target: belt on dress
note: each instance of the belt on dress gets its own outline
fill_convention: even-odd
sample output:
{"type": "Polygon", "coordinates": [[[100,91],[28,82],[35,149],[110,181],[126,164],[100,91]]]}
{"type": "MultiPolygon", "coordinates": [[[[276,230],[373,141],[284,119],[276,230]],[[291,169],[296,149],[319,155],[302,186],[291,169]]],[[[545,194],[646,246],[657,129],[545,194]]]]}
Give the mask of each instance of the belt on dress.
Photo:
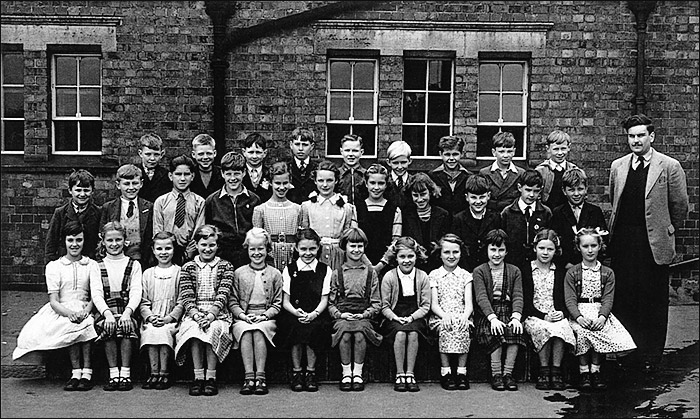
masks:
{"type": "Polygon", "coordinates": [[[341,239],[337,239],[329,237],[321,237],[321,244],[324,245],[328,245],[339,244],[340,240],[341,239]]]}
{"type": "Polygon", "coordinates": [[[601,297],[590,297],[588,298],[578,297],[578,303],[600,303],[601,301],[601,297]]]}
{"type": "Polygon", "coordinates": [[[271,235],[271,241],[274,242],[279,242],[294,243],[296,240],[296,235],[292,235],[281,233],[280,233],[275,235],[275,234],[271,235]]]}

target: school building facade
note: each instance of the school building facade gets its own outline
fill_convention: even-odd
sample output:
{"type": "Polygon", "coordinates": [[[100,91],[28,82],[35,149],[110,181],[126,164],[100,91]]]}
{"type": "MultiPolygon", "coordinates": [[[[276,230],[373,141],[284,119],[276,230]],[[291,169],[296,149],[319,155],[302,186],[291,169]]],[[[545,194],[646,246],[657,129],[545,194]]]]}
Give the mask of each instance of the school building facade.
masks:
{"type": "Polygon", "coordinates": [[[166,142],[165,164],[176,155],[189,152],[191,139],[200,132],[214,135],[219,156],[239,148],[246,135],[259,131],[271,141],[270,160],[287,156],[287,136],[297,125],[312,128],[317,138],[314,156],[338,159],[339,139],[348,131],[362,136],[365,142],[364,166],[385,158],[389,143],[402,138],[414,148],[412,170],[428,170],[438,165],[437,139],[450,133],[466,139],[464,166],[473,171],[492,163],[489,139],[498,130],[512,131],[518,141],[516,165],[533,168],[545,158],[544,138],[555,128],[569,132],[573,141],[570,159],[589,174],[589,199],[610,214],[607,180],[611,162],[630,151],[620,123],[629,114],[644,112],[656,122],[656,149],[680,160],[688,179],[690,214],[676,234],[678,255],[671,282],[676,292],[697,297],[699,243],[698,216],[698,57],[698,3],[693,1],[502,1],[466,2],[424,1],[155,1],[3,1],[0,6],[2,35],[1,284],[4,289],[44,289],[44,240],[53,209],[67,200],[67,175],[75,168],[86,168],[97,177],[95,201],[100,204],[118,195],[112,180],[119,164],[138,161],[136,141],[144,133],[155,132],[166,142]]]}

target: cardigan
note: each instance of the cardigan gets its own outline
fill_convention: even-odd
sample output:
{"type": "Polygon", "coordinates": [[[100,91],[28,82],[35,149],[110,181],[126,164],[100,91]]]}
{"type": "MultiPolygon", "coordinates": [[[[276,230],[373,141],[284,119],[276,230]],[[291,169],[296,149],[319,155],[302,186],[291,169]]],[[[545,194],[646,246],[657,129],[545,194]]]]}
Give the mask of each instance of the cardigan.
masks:
{"type": "MultiPolygon", "coordinates": [[[[234,274],[232,291],[228,303],[228,307],[234,318],[238,319],[241,313],[246,313],[252,293],[254,289],[256,272],[248,265],[243,265],[235,270],[234,274]]],[[[282,290],[283,286],[282,273],[274,267],[267,265],[262,272],[262,279],[265,295],[265,310],[264,315],[271,319],[279,313],[282,306],[282,290]]]]}
{"type": "MultiPolygon", "coordinates": [[[[492,306],[493,296],[493,281],[490,267],[488,263],[484,263],[475,268],[472,274],[476,301],[481,313],[487,318],[494,313],[492,306]]],[[[504,268],[503,283],[503,289],[507,291],[507,294],[510,298],[513,313],[523,313],[524,303],[522,275],[520,269],[514,265],[505,262],[504,268]]]]}
{"type": "MultiPolygon", "coordinates": [[[[566,274],[564,288],[566,307],[571,316],[571,319],[576,320],[581,314],[578,308],[578,298],[580,297],[582,288],[582,264],[580,263],[568,269],[566,274]]],[[[600,270],[601,278],[601,306],[599,310],[599,315],[603,315],[604,317],[608,318],[611,312],[613,304],[615,288],[615,276],[613,270],[601,264],[600,270]]]]}
{"type": "MultiPolygon", "coordinates": [[[[398,267],[386,273],[381,282],[380,292],[381,302],[381,313],[389,320],[399,299],[399,286],[398,267]]],[[[431,305],[431,291],[429,278],[427,273],[420,269],[415,268],[416,275],[415,280],[416,287],[415,291],[418,307],[411,315],[414,320],[425,317],[429,312],[431,305]]]]}
{"type": "MultiPolygon", "coordinates": [[[[547,313],[543,313],[536,308],[534,304],[534,282],[532,272],[532,270],[525,270],[521,272],[523,285],[524,307],[523,316],[531,316],[543,319],[547,313]]],[[[567,271],[562,267],[557,267],[554,271],[554,284],[553,297],[555,310],[564,312],[565,317],[567,314],[566,305],[564,295],[564,279],[567,271]]]]}

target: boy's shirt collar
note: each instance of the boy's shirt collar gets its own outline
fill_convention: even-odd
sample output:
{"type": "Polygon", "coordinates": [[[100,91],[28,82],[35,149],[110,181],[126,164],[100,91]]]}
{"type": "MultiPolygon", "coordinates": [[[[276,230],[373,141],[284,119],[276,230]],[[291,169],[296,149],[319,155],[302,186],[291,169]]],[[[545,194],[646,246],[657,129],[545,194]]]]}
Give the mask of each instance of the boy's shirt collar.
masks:
{"type": "MultiPolygon", "coordinates": [[[[391,177],[394,183],[397,183],[397,181],[399,177],[394,171],[391,171],[391,177]]],[[[408,172],[405,172],[401,177],[404,182],[404,184],[406,184],[408,180],[408,172]]]]}
{"type": "Polygon", "coordinates": [[[82,213],[83,212],[89,207],[90,202],[89,200],[85,206],[81,208],[77,206],[73,200],[70,201],[75,213],[78,214],[82,213]]]}
{"type": "MultiPolygon", "coordinates": [[[[218,198],[222,198],[227,195],[230,196],[233,200],[234,195],[228,194],[226,186],[225,186],[221,188],[221,191],[218,198]]],[[[242,188],[239,194],[235,195],[236,197],[237,196],[243,194],[247,196],[250,196],[249,192],[245,186],[242,186],[242,188]]]]}
{"type": "Polygon", "coordinates": [[[531,215],[535,211],[536,207],[536,201],[531,204],[525,204],[523,200],[520,198],[518,198],[518,206],[521,212],[524,213],[526,208],[529,207],[531,211],[531,215]]]}
{"type": "Polygon", "coordinates": [[[477,220],[480,220],[484,218],[486,213],[486,208],[479,214],[475,213],[472,209],[473,208],[469,207],[469,210],[472,217],[477,220]]]}
{"type": "Polygon", "coordinates": [[[442,171],[454,177],[455,177],[461,172],[465,172],[463,173],[469,174],[469,171],[460,163],[458,163],[458,168],[456,172],[452,172],[448,171],[443,163],[432,171],[436,172],[440,172],[442,171]],[[452,174],[452,173],[457,173],[453,175],[452,174]]]}
{"type": "Polygon", "coordinates": [[[346,163],[343,163],[340,169],[340,172],[341,176],[350,171],[353,170],[356,172],[363,173],[367,170],[359,164],[355,167],[353,168],[349,167],[346,163]]]}
{"type": "Polygon", "coordinates": [[[563,171],[567,169],[568,163],[565,159],[561,164],[554,162],[551,158],[547,161],[549,165],[549,167],[553,170],[559,170],[563,171]]]}
{"type": "Polygon", "coordinates": [[[298,159],[295,155],[294,158],[294,160],[297,168],[300,168],[302,163],[303,163],[305,167],[309,167],[308,166],[310,162],[310,156],[306,157],[303,161],[298,159]]]}
{"type": "MultiPolygon", "coordinates": [[[[515,173],[516,174],[518,174],[518,171],[516,166],[511,162],[510,163],[510,164],[506,171],[511,171],[515,173]]],[[[490,171],[492,172],[496,171],[500,171],[497,161],[494,161],[492,165],[491,166],[490,171]]]]}

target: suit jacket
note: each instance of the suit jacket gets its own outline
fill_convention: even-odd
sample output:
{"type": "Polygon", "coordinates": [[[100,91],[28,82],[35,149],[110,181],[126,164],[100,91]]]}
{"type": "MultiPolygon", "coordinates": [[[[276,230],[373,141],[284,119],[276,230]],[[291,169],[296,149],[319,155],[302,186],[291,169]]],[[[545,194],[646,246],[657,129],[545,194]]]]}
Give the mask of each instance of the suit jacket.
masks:
{"type": "Polygon", "coordinates": [[[384,196],[386,199],[394,204],[403,211],[407,206],[412,204],[412,200],[409,192],[408,194],[406,190],[406,186],[410,180],[413,175],[409,174],[406,181],[400,190],[394,181],[390,171],[390,173],[387,179],[387,188],[385,191],[384,196]]]}
{"type": "Polygon", "coordinates": [[[290,201],[300,204],[304,201],[309,200],[308,195],[312,192],[316,190],[315,180],[313,176],[317,166],[317,162],[310,160],[303,173],[299,169],[296,165],[294,157],[291,160],[287,162],[291,175],[291,183],[295,187],[289,190],[287,197],[290,201]]]}
{"type": "Polygon", "coordinates": [[[465,185],[467,178],[473,174],[466,169],[460,166],[460,171],[456,178],[454,190],[449,185],[450,176],[445,171],[443,164],[429,172],[429,176],[440,188],[441,196],[437,198],[433,198],[430,202],[434,205],[439,206],[446,210],[453,215],[463,210],[467,209],[467,203],[465,193],[465,185]]]}
{"type": "MultiPolygon", "coordinates": [[[[141,265],[143,270],[153,265],[155,258],[152,252],[151,247],[153,234],[152,230],[153,226],[153,203],[144,199],[139,197],[137,200],[137,205],[139,212],[139,228],[141,241],[139,248],[141,265]]],[[[106,223],[114,221],[120,221],[121,213],[121,206],[122,202],[120,197],[105,203],[102,207],[101,217],[99,225],[101,229],[106,223]]],[[[131,257],[129,246],[125,246],[125,254],[131,257]]]]}
{"type": "Polygon", "coordinates": [[[257,187],[254,187],[251,179],[250,175],[246,169],[244,177],[242,181],[243,185],[250,191],[252,191],[258,195],[262,202],[266,202],[273,194],[271,181],[271,177],[269,173],[269,169],[267,166],[263,165],[260,179],[257,187]]]}
{"type": "MultiPolygon", "coordinates": [[[[653,149],[649,163],[645,194],[645,212],[647,232],[655,263],[659,265],[667,265],[671,263],[676,255],[675,246],[675,232],[687,217],[689,204],[685,172],[678,161],[653,149]]],[[[609,194],[612,204],[612,211],[610,222],[612,232],[611,239],[613,241],[617,214],[620,204],[620,198],[624,188],[631,164],[633,152],[614,161],[611,165],[609,184],[609,194]]]]}
{"type": "Polygon", "coordinates": [[[173,184],[169,177],[169,171],[165,168],[160,166],[156,166],[153,177],[149,179],[144,168],[143,164],[138,164],[137,166],[142,172],[142,186],[138,193],[139,197],[147,200],[153,203],[160,196],[171,191],[173,187],[173,184]]]}
{"type": "Polygon", "coordinates": [[[479,221],[474,219],[469,209],[460,212],[455,215],[452,224],[453,228],[452,232],[458,236],[463,240],[467,253],[463,255],[460,261],[460,265],[471,272],[479,265],[488,261],[486,249],[485,237],[490,230],[500,228],[501,226],[501,218],[499,213],[493,210],[486,208],[483,218],[479,221]]]}
{"type": "Polygon", "coordinates": [[[490,184],[491,196],[487,205],[490,208],[500,212],[515,200],[520,197],[520,193],[517,187],[517,180],[524,171],[522,168],[516,166],[518,174],[509,171],[505,179],[496,171],[491,172],[489,165],[480,170],[480,174],[486,176],[490,184]]]}
{"type": "Polygon", "coordinates": [[[221,168],[215,164],[212,169],[212,173],[210,181],[207,187],[205,187],[201,178],[199,170],[195,169],[194,177],[190,187],[191,191],[205,199],[214,192],[218,192],[224,185],[224,180],[221,173],[221,168]]]}
{"type": "MultiPolygon", "coordinates": [[[[577,223],[571,207],[568,202],[555,208],[552,213],[551,228],[559,235],[560,239],[562,255],[554,260],[564,266],[568,263],[575,264],[580,263],[582,258],[580,253],[577,249],[575,243],[575,232],[584,227],[589,227],[593,228],[598,227],[603,230],[607,230],[607,224],[601,208],[593,204],[584,201],[577,223]]],[[[608,236],[604,236],[604,241],[607,241],[608,236]]],[[[599,259],[603,259],[603,255],[599,255],[599,259]]]]}
{"type": "Polygon", "coordinates": [[[502,210],[501,215],[501,228],[507,233],[508,237],[506,244],[507,253],[506,258],[507,262],[515,265],[522,270],[529,265],[529,261],[533,259],[532,242],[537,232],[543,228],[548,228],[551,223],[552,211],[538,200],[535,204],[535,209],[531,216],[528,224],[525,216],[519,207],[517,200],[502,210]]]}
{"type": "MultiPolygon", "coordinates": [[[[554,178],[555,177],[554,172],[549,164],[549,159],[536,166],[535,170],[541,174],[543,178],[543,186],[541,194],[541,199],[543,203],[547,202],[552,189],[554,178]]],[[[578,168],[578,166],[572,163],[567,160],[564,169],[564,171],[575,168],[578,168]]]]}
{"type": "Polygon", "coordinates": [[[46,238],[45,247],[45,261],[47,262],[55,260],[66,254],[65,242],[61,238],[63,227],[70,221],[77,221],[82,223],[84,231],[84,240],[83,255],[95,259],[96,250],[99,240],[98,232],[99,234],[101,211],[101,207],[90,202],[85,210],[78,215],[70,201],[65,204],[55,209],[49,225],[46,238]]]}

